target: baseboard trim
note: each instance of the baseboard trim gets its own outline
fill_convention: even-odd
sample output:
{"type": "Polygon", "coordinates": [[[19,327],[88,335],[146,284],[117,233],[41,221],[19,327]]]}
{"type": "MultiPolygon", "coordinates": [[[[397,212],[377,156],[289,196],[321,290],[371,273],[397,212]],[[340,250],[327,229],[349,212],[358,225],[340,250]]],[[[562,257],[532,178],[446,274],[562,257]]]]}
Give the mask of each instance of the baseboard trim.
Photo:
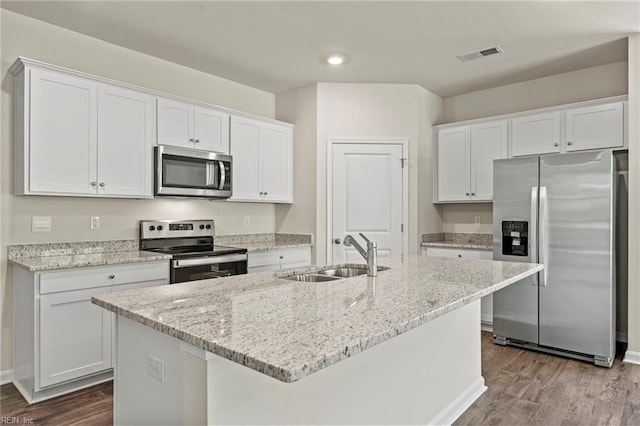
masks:
{"type": "Polygon", "coordinates": [[[492,332],[493,332],[493,323],[490,321],[485,320],[481,320],[481,331],[492,332]]]}
{"type": "Polygon", "coordinates": [[[455,400],[428,424],[433,425],[451,425],[488,389],[485,385],[484,378],[481,376],[473,383],[455,400]]]}
{"type": "Polygon", "coordinates": [[[14,370],[11,369],[7,370],[0,371],[0,385],[2,385],[10,383],[13,381],[13,371],[14,370]]]}
{"type": "Polygon", "coordinates": [[[640,365],[640,352],[626,351],[623,361],[629,363],[636,364],[640,365]]]}

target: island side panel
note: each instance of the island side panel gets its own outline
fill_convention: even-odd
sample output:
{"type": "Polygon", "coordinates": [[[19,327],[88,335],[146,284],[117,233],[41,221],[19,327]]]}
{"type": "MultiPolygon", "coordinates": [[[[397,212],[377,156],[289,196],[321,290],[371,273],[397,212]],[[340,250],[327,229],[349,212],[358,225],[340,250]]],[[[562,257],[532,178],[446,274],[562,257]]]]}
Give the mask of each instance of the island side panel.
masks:
{"type": "Polygon", "coordinates": [[[412,424],[451,423],[486,389],[481,373],[480,320],[480,301],[478,300],[446,314],[410,331],[293,383],[284,383],[218,356],[211,357],[208,362],[208,424],[412,424]]]}

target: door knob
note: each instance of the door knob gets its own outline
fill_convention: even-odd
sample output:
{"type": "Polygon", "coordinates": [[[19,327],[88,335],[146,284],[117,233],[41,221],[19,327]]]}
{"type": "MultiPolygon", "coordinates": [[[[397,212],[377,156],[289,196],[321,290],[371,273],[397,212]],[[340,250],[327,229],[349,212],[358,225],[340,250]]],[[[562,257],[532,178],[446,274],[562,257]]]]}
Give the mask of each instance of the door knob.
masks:
{"type": "Polygon", "coordinates": [[[339,245],[342,242],[340,238],[335,238],[334,241],[334,243],[339,245]]]}

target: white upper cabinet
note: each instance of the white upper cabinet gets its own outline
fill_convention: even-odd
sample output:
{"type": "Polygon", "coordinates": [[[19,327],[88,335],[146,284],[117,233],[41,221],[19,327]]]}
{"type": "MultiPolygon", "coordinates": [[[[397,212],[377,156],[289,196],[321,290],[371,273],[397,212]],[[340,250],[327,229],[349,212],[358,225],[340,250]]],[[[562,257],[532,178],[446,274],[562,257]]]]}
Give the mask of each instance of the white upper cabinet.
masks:
{"type": "Polygon", "coordinates": [[[100,83],[98,91],[98,145],[97,149],[98,169],[98,194],[107,196],[152,196],[153,186],[152,180],[153,117],[155,97],[135,91],[100,83]]]}
{"type": "Polygon", "coordinates": [[[438,201],[457,201],[470,199],[470,126],[464,126],[459,128],[454,128],[442,130],[438,132],[437,150],[437,162],[438,166],[437,185],[438,201]]]}
{"type": "Polygon", "coordinates": [[[573,109],[566,112],[566,150],[570,151],[594,149],[620,147],[624,146],[624,129],[623,102],[613,103],[614,104],[599,105],[582,108],[573,109]]]}
{"type": "Polygon", "coordinates": [[[507,158],[508,144],[508,124],[505,120],[500,122],[488,123],[471,126],[471,200],[480,201],[492,201],[493,197],[493,161],[496,159],[502,159],[507,158]]]}
{"type": "Polygon", "coordinates": [[[16,86],[23,85],[16,94],[18,108],[23,105],[24,109],[16,111],[18,125],[16,130],[17,146],[17,158],[23,159],[17,164],[16,185],[18,194],[34,193],[39,194],[56,193],[64,195],[88,195],[96,193],[95,183],[97,179],[96,154],[97,140],[97,83],[84,79],[39,69],[31,69],[23,80],[16,80],[16,86]]]}
{"type": "Polygon", "coordinates": [[[524,156],[538,154],[556,153],[560,152],[560,141],[561,137],[560,132],[560,112],[538,114],[517,118],[511,120],[512,126],[511,156],[524,156]]]}
{"type": "Polygon", "coordinates": [[[230,151],[233,158],[233,192],[232,201],[249,201],[283,203],[293,203],[293,130],[291,126],[284,125],[236,116],[231,116],[230,151]]]}
{"type": "Polygon", "coordinates": [[[158,98],[157,102],[158,144],[200,149],[229,154],[229,114],[221,111],[171,99],[163,98],[158,98]]]}
{"type": "Polygon", "coordinates": [[[16,100],[16,195],[44,195],[152,198],[152,151],[154,120],[154,96],[102,83],[89,78],[39,67],[26,65],[15,72],[16,100]]]}
{"type": "Polygon", "coordinates": [[[464,201],[491,201],[493,194],[493,160],[507,157],[507,130],[508,126],[506,121],[489,123],[445,129],[438,132],[437,149],[437,201],[441,202],[464,201]]]}

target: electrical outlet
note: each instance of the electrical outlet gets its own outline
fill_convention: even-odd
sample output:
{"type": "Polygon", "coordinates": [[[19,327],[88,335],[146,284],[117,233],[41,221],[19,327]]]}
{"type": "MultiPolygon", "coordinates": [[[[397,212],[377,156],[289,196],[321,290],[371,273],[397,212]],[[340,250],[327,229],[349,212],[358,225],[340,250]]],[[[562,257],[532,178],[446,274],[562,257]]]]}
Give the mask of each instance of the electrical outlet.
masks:
{"type": "Polygon", "coordinates": [[[475,225],[480,225],[481,223],[481,216],[475,216],[475,225]]]}
{"type": "Polygon", "coordinates": [[[100,218],[97,216],[92,216],[91,219],[91,229],[99,229],[100,227],[100,218]]]}
{"type": "Polygon", "coordinates": [[[244,226],[250,226],[250,216],[244,216],[244,226]]]}
{"type": "Polygon", "coordinates": [[[32,232],[51,232],[52,226],[52,220],[51,216],[32,216],[32,232]]]}
{"type": "Polygon", "coordinates": [[[147,353],[147,374],[152,377],[159,381],[160,383],[164,383],[165,379],[165,374],[164,361],[160,358],[150,353],[147,353]]]}

